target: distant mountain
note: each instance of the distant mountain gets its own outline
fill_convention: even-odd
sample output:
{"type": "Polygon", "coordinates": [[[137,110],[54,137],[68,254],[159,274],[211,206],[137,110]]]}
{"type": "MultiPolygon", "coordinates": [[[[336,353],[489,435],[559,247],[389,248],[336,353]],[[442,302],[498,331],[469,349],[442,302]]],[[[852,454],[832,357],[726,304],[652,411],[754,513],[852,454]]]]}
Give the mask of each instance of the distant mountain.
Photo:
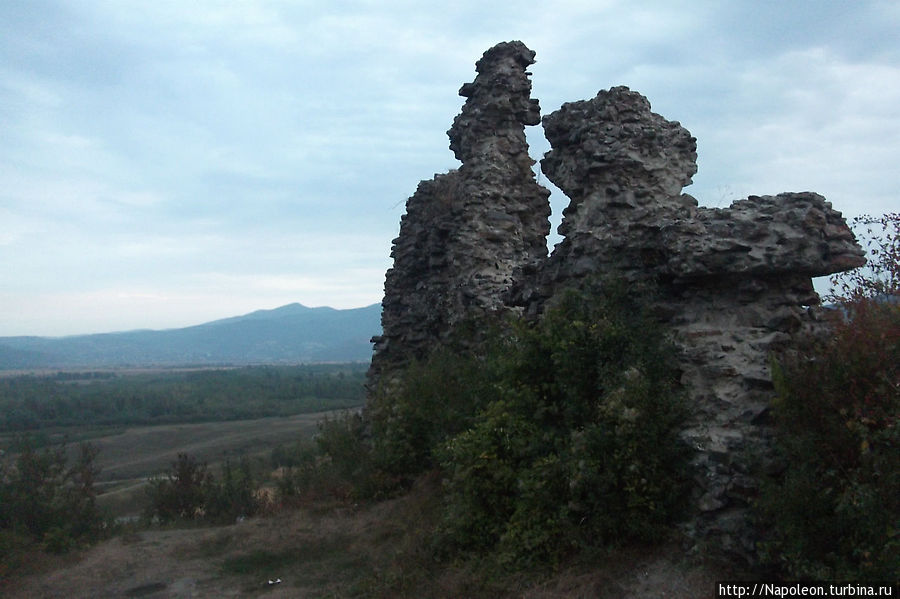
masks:
{"type": "Polygon", "coordinates": [[[63,337],[0,337],[0,370],[46,368],[200,365],[231,364],[365,361],[371,359],[372,347],[369,339],[380,332],[381,304],[375,304],[364,308],[341,310],[326,307],[310,308],[297,303],[270,310],[262,310],[186,328],[156,331],[147,330],[63,337]]]}

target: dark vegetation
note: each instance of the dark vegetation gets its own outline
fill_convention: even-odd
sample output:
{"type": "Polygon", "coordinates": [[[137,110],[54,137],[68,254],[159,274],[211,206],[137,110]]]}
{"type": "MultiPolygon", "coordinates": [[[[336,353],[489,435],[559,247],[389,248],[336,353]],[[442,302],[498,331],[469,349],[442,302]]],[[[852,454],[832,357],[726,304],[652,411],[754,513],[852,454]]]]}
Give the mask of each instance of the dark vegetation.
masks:
{"type": "Polygon", "coordinates": [[[80,544],[95,541],[103,535],[106,524],[96,505],[96,491],[94,484],[97,473],[94,463],[96,452],[92,446],[85,444],[79,446],[78,458],[71,462],[67,460],[65,447],[58,447],[39,450],[25,442],[12,464],[0,455],[0,584],[8,576],[25,565],[29,555],[39,548],[55,553],[64,552],[80,544]]]}
{"type": "Polygon", "coordinates": [[[287,415],[322,410],[346,408],[361,404],[364,399],[364,378],[367,364],[338,365],[263,366],[228,369],[209,369],[183,372],[159,371],[150,373],[121,375],[108,372],[78,374],[64,371],[54,375],[26,375],[0,378],[0,432],[34,431],[59,427],[112,426],[235,420],[287,415]]]}
{"type": "Polygon", "coordinates": [[[827,580],[896,580],[900,567],[900,301],[900,213],[874,219],[866,216],[855,220],[855,231],[868,251],[869,266],[834,277],[831,299],[837,305],[832,334],[824,338],[811,339],[781,356],[774,369],[777,393],[775,411],[781,472],[770,478],[759,502],[759,524],[764,536],[760,551],[766,563],[785,577],[827,580]]]}
{"type": "MultiPolygon", "coordinates": [[[[317,460],[350,484],[349,494],[357,499],[402,493],[417,480],[435,476],[443,481],[424,549],[433,564],[473,559],[497,573],[521,570],[544,572],[573,559],[610,546],[664,540],[685,508],[690,477],[690,451],[677,435],[688,413],[682,391],[678,388],[673,349],[653,317],[615,284],[603,288],[567,294],[537,322],[503,322],[481,338],[482,351],[454,350],[454,344],[411,366],[399,386],[377,394],[369,409],[371,439],[357,416],[325,424],[317,442],[324,455],[317,460]]],[[[322,483],[301,466],[299,477],[322,483]]]]}
{"type": "Polygon", "coordinates": [[[254,516],[262,506],[263,501],[256,491],[260,481],[254,474],[249,460],[244,458],[237,464],[226,462],[223,466],[221,476],[217,478],[209,470],[205,464],[201,464],[189,455],[181,453],[166,474],[151,480],[149,491],[151,502],[146,515],[149,520],[157,520],[162,523],[195,520],[216,523],[233,523],[236,519],[254,516]]]}
{"type": "MultiPolygon", "coordinates": [[[[674,534],[689,483],[689,452],[676,436],[687,412],[670,360],[672,350],[664,333],[632,298],[609,286],[604,290],[568,296],[536,323],[509,322],[483,337],[481,354],[447,347],[412,365],[399,385],[378,395],[370,406],[368,425],[355,416],[326,424],[318,438],[318,454],[307,447],[291,492],[314,486],[319,496],[328,483],[352,500],[385,497],[436,479],[435,502],[417,534],[407,538],[392,572],[380,572],[380,593],[414,596],[428,580],[460,565],[469,572],[467,594],[488,594],[499,579],[507,582],[608,556],[610,548],[663,541],[674,534]]],[[[900,216],[893,214],[877,219],[857,219],[855,231],[869,251],[869,266],[834,278],[832,329],[824,336],[803,339],[773,360],[777,397],[773,404],[776,443],[752,515],[758,526],[762,578],[833,580],[894,580],[900,568],[900,343],[900,216]]]]}

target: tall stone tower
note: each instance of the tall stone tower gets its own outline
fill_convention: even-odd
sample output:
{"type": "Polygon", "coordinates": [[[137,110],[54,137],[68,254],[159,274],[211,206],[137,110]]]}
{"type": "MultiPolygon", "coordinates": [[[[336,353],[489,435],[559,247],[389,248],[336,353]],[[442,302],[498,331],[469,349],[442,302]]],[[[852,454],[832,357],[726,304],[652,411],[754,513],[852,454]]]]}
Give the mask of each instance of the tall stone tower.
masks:
{"type": "Polygon", "coordinates": [[[539,102],[530,97],[531,83],[527,69],[534,61],[534,53],[518,40],[495,45],[476,63],[476,80],[461,87],[459,94],[467,99],[448,133],[451,149],[462,164],[458,169],[421,182],[415,194],[407,201],[398,236],[392,246],[393,267],[387,272],[382,317],[383,333],[376,341],[369,381],[370,390],[385,382],[381,375],[424,355],[444,339],[455,324],[464,319],[509,310],[503,299],[517,270],[533,268],[547,257],[546,239],[549,232],[549,191],[536,183],[524,130],[525,126],[540,124],[539,102]]]}

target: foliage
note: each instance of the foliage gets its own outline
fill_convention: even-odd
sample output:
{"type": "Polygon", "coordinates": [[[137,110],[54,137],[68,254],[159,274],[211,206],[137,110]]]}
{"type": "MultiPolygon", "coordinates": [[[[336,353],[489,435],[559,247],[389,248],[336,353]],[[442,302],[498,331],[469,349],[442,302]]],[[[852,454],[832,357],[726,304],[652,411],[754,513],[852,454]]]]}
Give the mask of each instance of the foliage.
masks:
{"type": "Polygon", "coordinates": [[[386,393],[376,396],[369,409],[372,429],[374,459],[381,470],[407,484],[416,476],[436,466],[436,461],[432,451],[448,438],[469,428],[486,398],[491,396],[495,372],[494,364],[483,356],[476,356],[472,352],[460,353],[447,348],[439,348],[423,360],[414,362],[405,369],[402,383],[386,393]]]}
{"type": "Polygon", "coordinates": [[[516,568],[552,564],[581,549],[635,540],[657,539],[681,514],[687,498],[690,450],[678,435],[688,413],[674,364],[675,351],[654,318],[634,300],[648,292],[609,284],[566,294],[537,321],[511,320],[460,327],[448,344],[407,367],[400,378],[379,391],[367,407],[367,420],[354,415],[325,423],[317,439],[319,454],[305,450],[304,458],[293,460],[281,451],[278,460],[291,463],[289,479],[278,484],[283,496],[301,496],[311,486],[321,489],[324,481],[347,480],[346,498],[384,497],[436,473],[443,478],[443,503],[432,548],[439,557],[469,553],[494,556],[502,565],[516,568]]]}
{"type": "Polygon", "coordinates": [[[363,496],[369,497],[378,494],[369,488],[373,472],[371,465],[371,448],[363,441],[363,422],[358,414],[347,412],[337,417],[327,417],[319,422],[319,430],[313,443],[298,442],[294,447],[274,450],[272,456],[273,464],[281,470],[277,483],[278,497],[282,503],[296,503],[301,501],[330,498],[347,499],[363,496]]]}
{"type": "Polygon", "coordinates": [[[22,445],[22,450],[13,460],[0,462],[0,529],[5,534],[29,538],[42,543],[45,549],[54,552],[63,552],[83,541],[90,541],[99,537],[104,523],[96,504],[96,492],[94,484],[98,471],[94,464],[98,450],[89,444],[80,444],[75,460],[69,463],[64,446],[38,451],[26,441],[22,445]]]}
{"type": "Polygon", "coordinates": [[[108,373],[79,373],[61,373],[51,376],[30,375],[0,378],[0,432],[47,429],[47,427],[152,424],[249,419],[344,408],[361,404],[364,398],[364,381],[367,364],[333,365],[273,366],[124,375],[108,373]]]}
{"type": "Polygon", "coordinates": [[[202,516],[205,502],[205,491],[209,483],[210,475],[205,464],[199,464],[191,455],[179,453],[176,461],[172,463],[171,470],[164,476],[151,480],[148,492],[151,500],[150,512],[163,523],[181,519],[194,519],[202,516]]]}
{"type": "Polygon", "coordinates": [[[761,529],[768,531],[760,548],[765,561],[792,576],[847,580],[895,578],[900,560],[900,362],[900,305],[883,301],[883,294],[896,292],[900,239],[896,233],[900,218],[890,215],[874,222],[892,223],[894,234],[868,244],[879,249],[873,271],[860,270],[846,277],[840,307],[844,317],[836,319],[830,337],[811,341],[781,356],[774,369],[777,395],[774,409],[778,434],[777,452],[784,471],[769,479],[757,507],[761,529]]]}
{"type": "Polygon", "coordinates": [[[237,518],[255,515],[260,510],[262,501],[256,493],[257,487],[256,480],[253,474],[249,460],[245,457],[235,464],[227,460],[222,468],[221,478],[217,481],[212,478],[206,489],[206,502],[204,507],[206,519],[215,522],[234,522],[237,518]]]}
{"type": "Polygon", "coordinates": [[[472,427],[446,441],[439,454],[447,477],[446,514],[443,530],[449,543],[464,549],[496,549],[501,560],[517,566],[551,564],[575,549],[630,540],[649,540],[680,515],[687,495],[689,450],[677,435],[687,414],[672,360],[674,352],[658,325],[625,292],[610,285],[602,291],[566,294],[535,326],[517,326],[497,360],[502,363],[490,402],[479,412],[472,427]]]}
{"type": "Polygon", "coordinates": [[[843,304],[868,298],[882,298],[900,293],[900,213],[888,213],[880,217],[865,215],[854,218],[851,224],[867,255],[868,264],[864,267],[833,275],[830,279],[832,290],[825,298],[829,301],[843,304]]]}
{"type": "Polygon", "coordinates": [[[272,453],[272,461],[279,473],[276,481],[279,500],[283,505],[313,500],[330,499],[346,500],[378,499],[395,495],[401,486],[398,476],[378,466],[366,428],[366,422],[359,413],[346,412],[339,416],[329,416],[320,421],[318,433],[312,443],[298,442],[292,447],[275,448],[272,453]]]}
{"type": "Polygon", "coordinates": [[[198,463],[194,457],[184,453],[179,453],[169,472],[151,481],[148,490],[150,501],[147,515],[164,523],[189,520],[202,520],[212,522],[232,522],[238,517],[253,516],[260,509],[260,502],[256,494],[256,484],[248,461],[244,459],[237,466],[227,461],[223,467],[221,480],[217,480],[204,464],[198,463]]]}
{"type": "MultiPolygon", "coordinates": [[[[282,505],[295,504],[311,498],[327,488],[322,479],[321,456],[314,443],[301,440],[289,445],[279,445],[271,451],[270,461],[274,472],[278,503],[282,505]]],[[[328,485],[329,490],[333,487],[328,485]]]]}

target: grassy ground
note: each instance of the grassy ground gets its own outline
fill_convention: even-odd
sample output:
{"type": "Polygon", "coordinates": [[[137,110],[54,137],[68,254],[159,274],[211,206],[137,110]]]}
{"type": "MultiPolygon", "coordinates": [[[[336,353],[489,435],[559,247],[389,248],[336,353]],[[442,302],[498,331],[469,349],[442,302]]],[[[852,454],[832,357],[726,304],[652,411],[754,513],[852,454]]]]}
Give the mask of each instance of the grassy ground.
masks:
{"type": "Polygon", "coordinates": [[[384,598],[521,597],[530,599],[583,598],[702,598],[715,596],[715,581],[729,577],[716,567],[683,559],[677,547],[634,548],[611,552],[592,561],[572,564],[553,574],[521,573],[506,576],[484,575],[478,563],[436,563],[427,551],[430,520],[436,516],[438,480],[425,480],[404,497],[365,506],[320,502],[223,527],[144,530],[126,533],[68,558],[48,557],[42,572],[16,581],[0,591],[9,598],[150,597],[380,597],[384,598]]]}
{"type": "Polygon", "coordinates": [[[243,456],[260,458],[263,462],[274,447],[311,437],[317,429],[317,423],[325,414],[317,413],[281,418],[267,418],[241,421],[143,427],[130,428],[116,434],[95,438],[90,441],[100,449],[96,462],[101,471],[98,480],[98,487],[102,492],[97,502],[114,516],[121,517],[138,515],[143,507],[144,493],[147,478],[167,470],[180,453],[187,453],[214,469],[227,459],[236,460],[243,456]]]}

